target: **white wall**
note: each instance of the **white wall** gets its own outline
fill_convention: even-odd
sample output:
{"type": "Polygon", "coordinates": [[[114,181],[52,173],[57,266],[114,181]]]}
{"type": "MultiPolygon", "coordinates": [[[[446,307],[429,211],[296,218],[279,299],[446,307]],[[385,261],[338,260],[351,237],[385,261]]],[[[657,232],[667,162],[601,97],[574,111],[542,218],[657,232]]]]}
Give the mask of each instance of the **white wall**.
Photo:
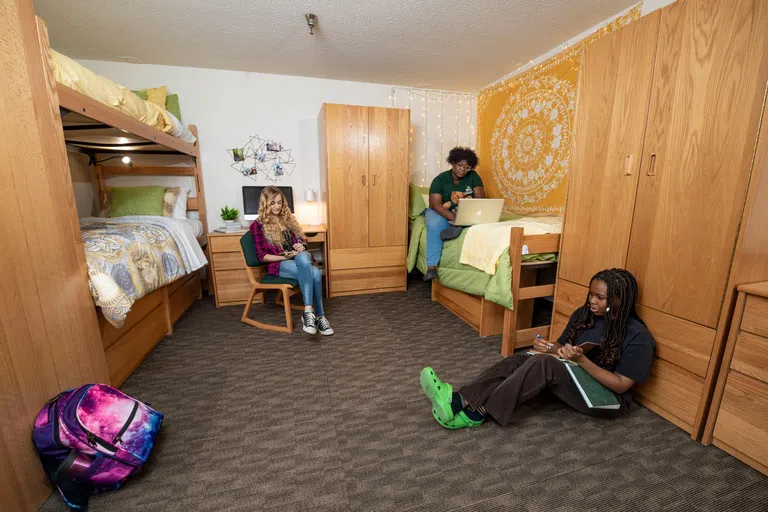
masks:
{"type": "MultiPolygon", "coordinates": [[[[389,106],[392,87],[384,85],[233,71],[83,60],[83,64],[98,73],[131,89],[136,89],[167,85],[170,93],[179,93],[183,123],[198,125],[201,159],[210,231],[222,223],[218,212],[224,204],[242,209],[242,185],[269,185],[262,177],[256,182],[239,174],[229,166],[232,161],[226,150],[246,144],[251,134],[280,141],[284,147],[291,149],[297,164],[292,176],[284,176],[279,186],[292,186],[296,200],[303,198],[305,188],[319,189],[319,156],[317,126],[317,116],[323,102],[376,106],[389,106]]],[[[130,179],[120,178],[120,184],[130,184],[130,179]]],[[[138,178],[144,184],[148,184],[145,178],[138,178]]]]}
{"type": "Polygon", "coordinates": [[[651,12],[670,4],[676,0],[643,0],[641,15],[644,16],[651,12]]]}

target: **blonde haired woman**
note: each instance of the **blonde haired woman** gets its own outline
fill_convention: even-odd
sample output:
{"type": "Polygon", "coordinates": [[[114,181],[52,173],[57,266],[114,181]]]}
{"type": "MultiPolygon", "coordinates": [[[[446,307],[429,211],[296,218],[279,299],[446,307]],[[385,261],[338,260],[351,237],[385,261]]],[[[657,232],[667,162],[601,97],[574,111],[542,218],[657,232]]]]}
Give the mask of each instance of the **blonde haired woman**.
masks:
{"type": "Polygon", "coordinates": [[[269,186],[264,188],[260,197],[259,216],[250,227],[259,261],[266,265],[268,274],[298,280],[305,306],[302,317],[303,331],[312,334],[331,335],[335,333],[324,315],[322,300],[322,273],[312,265],[312,258],[306,250],[307,245],[301,228],[287,205],[287,200],[277,187],[269,186]]]}

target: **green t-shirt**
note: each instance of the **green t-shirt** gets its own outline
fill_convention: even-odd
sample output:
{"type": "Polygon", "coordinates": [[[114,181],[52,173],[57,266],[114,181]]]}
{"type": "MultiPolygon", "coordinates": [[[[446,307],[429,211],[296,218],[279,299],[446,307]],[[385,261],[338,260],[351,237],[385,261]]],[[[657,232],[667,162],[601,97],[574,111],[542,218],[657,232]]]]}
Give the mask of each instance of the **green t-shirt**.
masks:
{"type": "Polygon", "coordinates": [[[463,197],[472,197],[474,194],[474,187],[483,187],[483,183],[479,175],[474,171],[469,172],[456,184],[454,184],[451,169],[437,175],[433,180],[430,187],[429,194],[441,194],[443,204],[451,202],[449,210],[454,211],[458,206],[457,202],[452,201],[452,192],[459,192],[463,194],[463,197]]]}

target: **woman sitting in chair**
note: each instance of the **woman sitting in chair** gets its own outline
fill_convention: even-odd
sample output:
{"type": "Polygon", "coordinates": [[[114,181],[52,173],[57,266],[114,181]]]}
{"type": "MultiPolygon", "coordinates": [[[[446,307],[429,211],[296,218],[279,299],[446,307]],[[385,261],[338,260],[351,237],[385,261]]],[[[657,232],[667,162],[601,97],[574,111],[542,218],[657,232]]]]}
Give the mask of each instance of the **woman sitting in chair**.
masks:
{"type": "Polygon", "coordinates": [[[319,269],[312,265],[312,256],[306,251],[307,245],[301,227],[292,213],[282,192],[276,187],[269,186],[264,188],[260,197],[259,218],[250,225],[250,230],[253,235],[258,260],[267,265],[268,274],[297,280],[302,294],[305,307],[302,317],[303,331],[312,334],[330,335],[335,334],[324,314],[322,300],[322,275],[319,269]]]}

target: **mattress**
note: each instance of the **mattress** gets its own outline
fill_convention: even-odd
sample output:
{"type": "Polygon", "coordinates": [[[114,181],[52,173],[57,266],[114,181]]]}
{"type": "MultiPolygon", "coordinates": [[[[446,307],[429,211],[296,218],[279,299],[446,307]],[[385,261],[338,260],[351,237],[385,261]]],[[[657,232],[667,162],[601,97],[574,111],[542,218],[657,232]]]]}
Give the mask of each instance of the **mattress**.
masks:
{"type": "Polygon", "coordinates": [[[202,222],[198,219],[192,219],[189,218],[185,219],[171,219],[177,222],[182,228],[185,231],[192,237],[190,238],[198,239],[204,234],[202,222]]]}
{"type": "Polygon", "coordinates": [[[198,221],[157,216],[127,216],[116,218],[105,218],[93,217],[81,219],[80,224],[89,280],[89,289],[96,305],[100,307],[105,319],[115,327],[120,328],[134,303],[150,293],[203,267],[208,262],[195,235],[198,221]]]}
{"type": "Polygon", "coordinates": [[[56,81],[76,91],[117,110],[152,127],[174,136],[187,143],[193,144],[196,140],[193,134],[178,119],[165,109],[142,99],[128,89],[109,80],[93,72],[72,59],[51,49],[54,71],[54,76],[56,81]]]}

